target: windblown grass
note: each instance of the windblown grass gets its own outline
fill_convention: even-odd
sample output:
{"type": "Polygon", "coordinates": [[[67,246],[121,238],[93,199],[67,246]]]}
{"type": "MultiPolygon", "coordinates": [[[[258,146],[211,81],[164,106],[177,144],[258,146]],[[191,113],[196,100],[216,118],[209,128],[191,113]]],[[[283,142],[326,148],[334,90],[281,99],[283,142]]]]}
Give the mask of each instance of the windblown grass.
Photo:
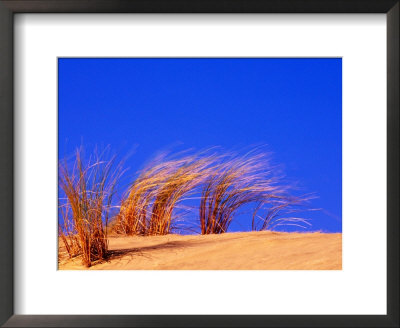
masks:
{"type": "MultiPolygon", "coordinates": [[[[305,229],[312,224],[307,219],[296,216],[292,216],[304,210],[304,204],[314,197],[307,195],[299,197],[296,197],[286,194],[281,195],[275,195],[271,198],[267,197],[259,202],[253,213],[252,224],[252,231],[274,230],[280,226],[293,226],[305,229]],[[261,212],[264,214],[259,214],[261,212]]],[[[311,209],[307,210],[311,212],[311,209]]]]}
{"type": "Polygon", "coordinates": [[[271,221],[280,207],[290,207],[295,198],[293,197],[285,196],[288,187],[279,183],[279,179],[273,167],[270,165],[267,154],[258,152],[254,149],[243,156],[232,154],[224,157],[223,162],[206,180],[202,192],[199,212],[201,232],[203,234],[217,234],[226,232],[239,209],[242,209],[247,206],[252,206],[256,205],[253,216],[253,230],[264,230],[268,228],[271,221]],[[257,213],[261,208],[265,209],[269,205],[269,211],[260,228],[256,223],[257,213]]]}
{"type": "Polygon", "coordinates": [[[211,159],[207,156],[201,157],[195,155],[173,160],[167,160],[162,156],[158,158],[145,168],[136,180],[132,184],[121,206],[116,227],[117,232],[128,234],[151,235],[164,235],[170,233],[173,226],[174,216],[174,211],[182,200],[196,189],[202,183],[210,168],[211,159]]]}
{"type": "Polygon", "coordinates": [[[115,161],[115,156],[109,160],[102,160],[103,153],[99,155],[96,151],[94,155],[86,164],[82,157],[83,153],[82,149],[77,149],[76,157],[71,169],[66,160],[59,163],[59,185],[66,198],[60,198],[60,218],[63,222],[59,226],[59,234],[66,247],[68,253],[70,257],[78,255],[82,255],[82,262],[85,266],[90,267],[94,261],[107,258],[108,245],[106,226],[108,222],[112,201],[115,191],[116,184],[121,173],[121,166],[114,167],[115,161]]]}
{"type": "MultiPolygon", "coordinates": [[[[201,234],[218,234],[227,232],[232,222],[241,211],[247,211],[253,230],[272,230],[282,225],[294,225],[303,227],[309,224],[307,220],[292,215],[307,198],[303,197],[294,197],[289,194],[290,187],[281,182],[276,168],[271,165],[267,154],[260,152],[256,149],[240,156],[236,153],[223,154],[207,151],[193,155],[181,154],[172,158],[162,155],[155,159],[141,171],[122,198],[112,229],[119,234],[134,235],[164,235],[173,232],[181,213],[185,216],[183,209],[189,208],[184,203],[188,200],[198,200],[198,205],[191,208],[198,211],[198,228],[201,234]]],[[[122,165],[115,165],[115,157],[107,161],[96,153],[86,164],[82,158],[82,151],[78,150],[71,170],[66,161],[60,162],[59,173],[59,185],[66,198],[60,199],[60,211],[59,236],[71,258],[81,254],[83,264],[89,267],[95,261],[107,258],[108,249],[107,228],[117,181],[122,173],[122,165]]]]}
{"type": "Polygon", "coordinates": [[[115,229],[119,233],[131,235],[162,235],[171,233],[177,216],[176,211],[187,198],[199,199],[199,206],[198,210],[200,230],[201,234],[215,234],[227,232],[238,211],[249,207],[253,207],[252,230],[263,230],[272,229],[280,225],[297,225],[308,224],[307,220],[299,218],[281,216],[293,210],[294,206],[303,202],[305,198],[295,197],[288,194],[289,187],[281,182],[277,173],[277,169],[270,164],[268,155],[255,149],[241,156],[234,153],[226,154],[218,154],[207,151],[201,153],[172,160],[161,156],[149,164],[132,184],[122,202],[115,229]]]}

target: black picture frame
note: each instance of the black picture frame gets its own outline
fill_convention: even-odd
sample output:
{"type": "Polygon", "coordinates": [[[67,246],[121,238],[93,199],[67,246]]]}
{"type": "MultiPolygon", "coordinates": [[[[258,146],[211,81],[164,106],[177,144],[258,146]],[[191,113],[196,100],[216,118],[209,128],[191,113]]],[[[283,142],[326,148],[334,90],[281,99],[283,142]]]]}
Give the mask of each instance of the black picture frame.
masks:
{"type": "Polygon", "coordinates": [[[163,0],[0,0],[0,197],[0,323],[5,327],[160,327],[166,326],[185,327],[211,326],[242,327],[399,327],[399,161],[399,27],[399,0],[163,0]],[[250,316],[214,315],[154,315],[150,316],[134,315],[103,316],[99,315],[14,315],[13,224],[14,216],[14,159],[13,60],[13,19],[15,13],[385,13],[387,17],[387,315],[254,315],[250,316]]]}

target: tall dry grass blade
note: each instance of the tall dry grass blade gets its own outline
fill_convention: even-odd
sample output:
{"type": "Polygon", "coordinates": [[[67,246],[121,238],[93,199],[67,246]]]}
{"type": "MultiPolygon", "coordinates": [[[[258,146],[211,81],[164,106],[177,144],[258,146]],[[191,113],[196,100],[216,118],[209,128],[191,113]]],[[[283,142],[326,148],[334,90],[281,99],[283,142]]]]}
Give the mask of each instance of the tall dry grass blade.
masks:
{"type": "Polygon", "coordinates": [[[268,197],[260,202],[258,206],[255,209],[253,214],[252,229],[256,231],[269,230],[273,230],[279,226],[297,226],[305,229],[308,226],[312,226],[308,219],[297,217],[293,217],[292,213],[301,212],[303,205],[315,196],[309,195],[305,195],[300,197],[296,197],[286,194],[281,195],[276,195],[273,197],[268,197]],[[264,215],[257,214],[260,210],[264,212],[264,215]]]}
{"type": "Polygon", "coordinates": [[[69,206],[60,206],[59,211],[59,236],[61,240],[65,246],[69,257],[71,258],[76,256],[80,253],[81,249],[78,240],[76,236],[76,231],[75,231],[71,221],[69,219],[69,206]]]}

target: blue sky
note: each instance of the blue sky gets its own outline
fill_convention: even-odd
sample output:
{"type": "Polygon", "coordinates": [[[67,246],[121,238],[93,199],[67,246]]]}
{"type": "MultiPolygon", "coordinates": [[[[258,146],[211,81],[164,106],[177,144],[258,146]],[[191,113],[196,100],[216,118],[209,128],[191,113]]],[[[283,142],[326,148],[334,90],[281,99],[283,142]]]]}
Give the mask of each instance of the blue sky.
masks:
{"type": "MultiPolygon", "coordinates": [[[[273,163],[281,165],[288,181],[297,183],[299,194],[314,193],[319,197],[311,201],[310,207],[322,210],[301,213],[303,217],[311,219],[312,227],[308,230],[332,232],[341,231],[342,205],[342,61],[337,58],[228,58],[117,58],[59,58],[59,157],[63,158],[72,154],[76,148],[82,145],[89,151],[96,145],[102,147],[109,146],[115,152],[122,155],[133,152],[125,164],[130,168],[126,176],[127,180],[159,151],[191,149],[200,150],[214,146],[229,150],[263,144],[272,155],[273,163]]],[[[237,223],[232,224],[231,231],[250,230],[245,217],[240,216],[237,223]]]]}

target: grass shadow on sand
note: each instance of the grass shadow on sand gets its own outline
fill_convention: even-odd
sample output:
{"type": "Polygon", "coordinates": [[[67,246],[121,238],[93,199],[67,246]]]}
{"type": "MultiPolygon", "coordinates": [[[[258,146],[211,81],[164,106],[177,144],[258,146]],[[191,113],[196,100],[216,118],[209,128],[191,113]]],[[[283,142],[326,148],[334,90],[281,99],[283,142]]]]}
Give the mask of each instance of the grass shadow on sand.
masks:
{"type": "Polygon", "coordinates": [[[154,245],[139,247],[126,248],[122,249],[109,250],[107,258],[107,261],[115,260],[116,259],[120,259],[125,256],[132,255],[145,256],[145,252],[149,252],[154,251],[165,249],[181,249],[187,247],[193,246],[199,244],[198,242],[182,241],[172,241],[170,242],[162,243],[154,245]]]}
{"type": "MultiPolygon", "coordinates": [[[[200,245],[204,245],[214,243],[214,240],[187,240],[185,241],[170,241],[153,245],[138,247],[126,248],[110,250],[108,252],[107,261],[115,260],[116,259],[120,259],[125,256],[131,255],[146,256],[145,253],[148,255],[149,252],[167,249],[171,250],[174,249],[183,249],[189,247],[194,247],[200,245]]],[[[242,237],[237,237],[235,239],[239,239],[242,237]]],[[[223,243],[223,240],[219,241],[223,243]]]]}

